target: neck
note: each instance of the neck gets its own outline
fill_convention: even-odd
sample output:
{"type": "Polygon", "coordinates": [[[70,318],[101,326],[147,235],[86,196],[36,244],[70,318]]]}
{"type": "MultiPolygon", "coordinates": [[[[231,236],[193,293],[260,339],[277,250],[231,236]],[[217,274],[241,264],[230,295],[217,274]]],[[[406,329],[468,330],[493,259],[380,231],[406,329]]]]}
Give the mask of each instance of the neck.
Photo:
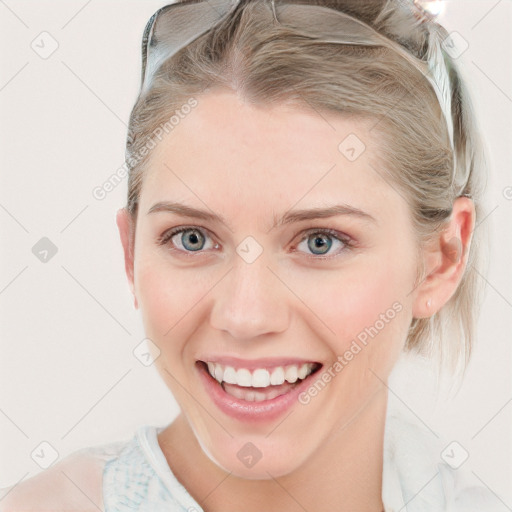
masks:
{"type": "Polygon", "coordinates": [[[181,414],[158,437],[159,443],[173,473],[206,512],[230,512],[239,511],[241,502],[245,512],[259,512],[263,510],[285,512],[303,512],[307,510],[336,510],[340,512],[381,512],[384,508],[382,502],[382,482],[384,435],[387,401],[387,391],[380,390],[350,424],[334,429],[328,442],[324,443],[303,465],[288,475],[266,480],[249,480],[231,476],[215,464],[204,454],[185,417],[181,414]]]}

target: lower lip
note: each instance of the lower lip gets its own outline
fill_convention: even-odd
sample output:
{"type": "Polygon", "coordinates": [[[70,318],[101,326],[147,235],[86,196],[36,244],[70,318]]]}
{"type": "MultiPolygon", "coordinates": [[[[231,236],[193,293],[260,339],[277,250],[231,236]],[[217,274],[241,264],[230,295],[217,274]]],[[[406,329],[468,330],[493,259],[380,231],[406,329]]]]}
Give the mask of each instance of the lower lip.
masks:
{"type": "Polygon", "coordinates": [[[286,393],[272,399],[256,402],[252,402],[239,399],[225,392],[220,383],[211,376],[202,362],[196,364],[201,379],[209,396],[219,409],[229,416],[238,420],[246,422],[268,422],[276,419],[283,415],[293,404],[298,402],[298,396],[310,386],[311,375],[302,381],[286,393]]]}

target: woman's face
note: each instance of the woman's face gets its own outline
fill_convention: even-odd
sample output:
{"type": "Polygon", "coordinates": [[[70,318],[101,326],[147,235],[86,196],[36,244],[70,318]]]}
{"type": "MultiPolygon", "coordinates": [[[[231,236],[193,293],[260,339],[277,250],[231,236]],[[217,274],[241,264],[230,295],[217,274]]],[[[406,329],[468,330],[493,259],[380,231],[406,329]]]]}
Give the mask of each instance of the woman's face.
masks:
{"type": "Polygon", "coordinates": [[[308,460],[333,433],[356,419],[379,393],[403,346],[411,319],[417,250],[408,207],[403,197],[381,175],[382,165],[377,156],[379,141],[369,122],[288,106],[254,107],[230,92],[216,91],[197,98],[198,104],[152,151],[149,169],[143,182],[136,225],[134,256],[134,292],[142,314],[147,335],[161,351],[155,365],[176,398],[203,451],[222,468],[249,479],[288,474],[308,460]],[[337,207],[330,215],[313,211],[337,207]],[[313,374],[293,382],[313,369],[313,374]]]}

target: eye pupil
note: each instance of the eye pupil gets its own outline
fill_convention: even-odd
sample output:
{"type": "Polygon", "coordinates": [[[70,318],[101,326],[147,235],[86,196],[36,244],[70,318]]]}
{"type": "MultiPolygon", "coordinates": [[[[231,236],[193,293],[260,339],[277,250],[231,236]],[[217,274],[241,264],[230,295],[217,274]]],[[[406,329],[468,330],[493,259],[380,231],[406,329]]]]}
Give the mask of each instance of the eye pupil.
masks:
{"type": "Polygon", "coordinates": [[[320,235],[322,236],[316,235],[314,238],[312,243],[308,243],[310,250],[317,254],[323,254],[327,253],[330,249],[332,245],[332,240],[326,235],[320,235]],[[319,248],[323,250],[320,252],[314,252],[319,248]]]}
{"type": "Polygon", "coordinates": [[[188,230],[183,232],[182,237],[182,241],[183,245],[187,250],[194,251],[201,250],[204,244],[204,238],[200,232],[196,230],[188,230]]]}

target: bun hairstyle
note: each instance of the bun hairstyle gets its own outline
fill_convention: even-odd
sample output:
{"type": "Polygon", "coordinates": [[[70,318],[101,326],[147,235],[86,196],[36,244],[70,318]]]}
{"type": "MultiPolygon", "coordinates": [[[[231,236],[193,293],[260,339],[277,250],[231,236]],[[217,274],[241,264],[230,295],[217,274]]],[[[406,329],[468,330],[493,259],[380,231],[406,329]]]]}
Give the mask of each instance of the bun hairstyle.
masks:
{"type": "MultiPolygon", "coordinates": [[[[482,196],[485,174],[483,152],[473,118],[473,113],[463,80],[455,63],[441,48],[449,34],[412,0],[299,0],[291,4],[268,0],[240,1],[235,10],[212,29],[161,61],[148,87],[142,90],[131,113],[126,151],[129,174],[128,209],[135,218],[143,178],[151,161],[149,152],[142,150],[154,137],[155,131],[192,98],[200,102],[201,94],[218,87],[233,89],[248,102],[270,105],[284,102],[369,120],[377,142],[373,150],[379,157],[373,166],[408,202],[418,241],[418,265],[417,286],[426,277],[419,251],[449,220],[455,198],[469,196],[475,204],[477,226],[482,217],[482,196]],[[349,23],[338,12],[359,23],[349,23]]],[[[465,369],[475,337],[475,323],[479,306],[480,283],[475,268],[480,265],[482,228],[478,227],[474,232],[465,272],[457,290],[441,310],[428,319],[412,319],[405,348],[436,358],[443,367],[465,369]]],[[[163,23],[154,33],[170,31],[163,23]]]]}

